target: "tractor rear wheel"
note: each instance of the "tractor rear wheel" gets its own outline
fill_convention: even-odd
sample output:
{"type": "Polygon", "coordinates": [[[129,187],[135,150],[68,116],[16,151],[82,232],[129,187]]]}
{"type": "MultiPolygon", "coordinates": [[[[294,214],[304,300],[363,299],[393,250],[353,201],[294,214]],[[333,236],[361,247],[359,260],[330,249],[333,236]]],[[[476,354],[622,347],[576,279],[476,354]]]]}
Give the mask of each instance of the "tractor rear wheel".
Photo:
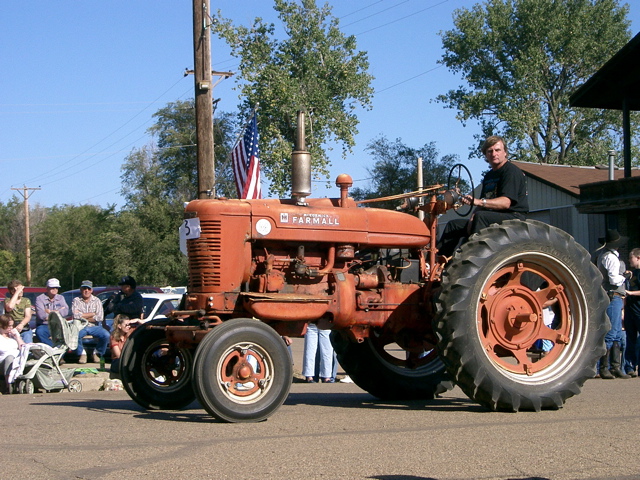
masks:
{"type": "Polygon", "coordinates": [[[291,386],[293,373],[291,356],[283,340],[271,327],[257,320],[245,318],[239,318],[226,321],[207,334],[197,348],[194,363],[193,387],[202,406],[214,417],[225,422],[255,422],[265,420],[279,408],[287,397],[291,386]]]}
{"type": "Polygon", "coordinates": [[[151,328],[167,324],[163,321],[150,321],[138,326],[125,343],[120,360],[120,374],[124,388],[133,400],[146,409],[162,409],[172,410],[185,408],[196,399],[191,385],[192,355],[190,350],[178,347],[167,340],[164,330],[151,328]]]}
{"type": "Polygon", "coordinates": [[[469,397],[492,410],[535,410],[560,408],[566,399],[579,393],[584,382],[595,375],[596,361],[605,353],[604,336],[610,327],[605,312],[608,300],[602,288],[598,270],[590,261],[589,254],[569,235],[559,229],[540,222],[511,220],[485,229],[470,238],[456,253],[443,274],[442,290],[437,301],[436,331],[440,338],[438,345],[448,369],[454,380],[469,397]]]}
{"type": "Polygon", "coordinates": [[[340,364],[356,385],[378,398],[385,400],[399,400],[432,399],[437,394],[451,389],[452,385],[446,372],[445,367],[435,348],[420,355],[408,354],[389,339],[375,332],[361,343],[352,342],[338,332],[332,332],[331,339],[340,364]],[[391,350],[397,350],[396,354],[391,350]]]}

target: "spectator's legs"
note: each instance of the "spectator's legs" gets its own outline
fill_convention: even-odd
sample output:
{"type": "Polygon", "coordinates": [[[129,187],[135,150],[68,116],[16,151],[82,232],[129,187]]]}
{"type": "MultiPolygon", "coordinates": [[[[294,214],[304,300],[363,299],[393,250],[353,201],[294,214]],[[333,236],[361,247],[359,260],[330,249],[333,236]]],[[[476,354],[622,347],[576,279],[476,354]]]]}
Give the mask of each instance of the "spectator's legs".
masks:
{"type": "Polygon", "coordinates": [[[333,357],[334,351],[330,339],[331,330],[323,330],[319,329],[318,334],[320,355],[319,376],[323,379],[331,378],[333,369],[333,357]]]}
{"type": "Polygon", "coordinates": [[[0,367],[4,376],[4,379],[6,391],[8,394],[12,393],[12,388],[8,381],[9,375],[12,369],[13,362],[15,357],[9,354],[2,362],[1,367],[0,367]]]}
{"type": "Polygon", "coordinates": [[[37,326],[35,330],[38,338],[40,342],[48,345],[53,347],[53,342],[50,337],[50,333],[49,328],[47,324],[44,324],[37,326]]]}
{"type": "Polygon", "coordinates": [[[20,334],[22,339],[24,343],[33,343],[33,330],[29,329],[31,330],[23,330],[20,334]]]}
{"type": "Polygon", "coordinates": [[[109,332],[101,326],[92,326],[87,329],[90,335],[92,335],[97,341],[96,351],[99,356],[104,357],[110,338],[109,332]]]}
{"type": "Polygon", "coordinates": [[[605,343],[608,350],[612,348],[613,342],[619,342],[622,332],[622,315],[623,299],[618,296],[613,296],[606,311],[611,323],[611,329],[605,336],[605,343]]]}
{"type": "Polygon", "coordinates": [[[308,323],[307,329],[304,340],[304,347],[303,362],[302,375],[306,378],[312,378],[316,375],[315,368],[315,363],[316,353],[318,346],[318,329],[316,324],[308,323]]]}
{"type": "Polygon", "coordinates": [[[639,330],[638,319],[636,318],[627,311],[625,314],[624,322],[626,335],[626,347],[624,351],[625,363],[625,369],[626,373],[633,372],[635,371],[638,365],[637,347],[639,330]]]}

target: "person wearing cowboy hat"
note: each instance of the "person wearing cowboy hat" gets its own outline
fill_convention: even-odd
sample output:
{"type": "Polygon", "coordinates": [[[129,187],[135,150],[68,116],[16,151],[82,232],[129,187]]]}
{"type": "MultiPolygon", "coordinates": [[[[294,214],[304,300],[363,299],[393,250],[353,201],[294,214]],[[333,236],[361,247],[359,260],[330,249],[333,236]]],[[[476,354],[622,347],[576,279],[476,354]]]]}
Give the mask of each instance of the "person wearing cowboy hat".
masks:
{"type": "Polygon", "coordinates": [[[619,259],[618,249],[627,243],[628,237],[621,236],[616,229],[608,229],[605,237],[601,237],[598,241],[602,244],[597,260],[597,265],[603,277],[603,287],[608,294],[610,303],[606,311],[611,323],[611,329],[605,336],[605,341],[607,352],[600,360],[599,374],[601,378],[606,379],[621,378],[625,379],[632,378],[621,369],[621,351],[620,347],[622,340],[622,313],[624,305],[626,273],[625,263],[619,259]]]}

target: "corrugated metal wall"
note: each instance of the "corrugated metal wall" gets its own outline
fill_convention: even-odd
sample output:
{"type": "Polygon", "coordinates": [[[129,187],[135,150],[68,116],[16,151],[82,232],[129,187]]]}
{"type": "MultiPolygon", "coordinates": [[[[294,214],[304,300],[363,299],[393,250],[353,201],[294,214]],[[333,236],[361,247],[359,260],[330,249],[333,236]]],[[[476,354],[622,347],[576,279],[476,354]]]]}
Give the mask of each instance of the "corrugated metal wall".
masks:
{"type": "Polygon", "coordinates": [[[534,218],[562,229],[573,236],[577,242],[591,252],[600,246],[597,240],[605,230],[605,222],[604,215],[598,214],[580,214],[573,205],[578,202],[578,198],[551,186],[527,177],[528,186],[530,213],[528,218],[534,218]]]}

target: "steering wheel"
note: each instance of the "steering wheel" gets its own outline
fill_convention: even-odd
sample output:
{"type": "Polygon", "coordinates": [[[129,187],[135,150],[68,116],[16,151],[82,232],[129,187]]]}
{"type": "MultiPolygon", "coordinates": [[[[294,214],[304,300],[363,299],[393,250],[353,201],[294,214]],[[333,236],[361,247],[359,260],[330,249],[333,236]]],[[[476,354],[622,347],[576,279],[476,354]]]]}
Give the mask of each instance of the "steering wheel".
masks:
{"type": "Polygon", "coordinates": [[[469,215],[472,211],[475,198],[474,193],[474,186],[472,177],[469,170],[465,165],[458,163],[453,166],[449,173],[447,185],[447,189],[453,193],[454,202],[453,205],[454,210],[458,215],[463,217],[469,215]],[[470,207],[460,212],[462,206],[465,205],[461,200],[463,195],[471,195],[471,204],[466,206],[470,207]],[[465,173],[463,175],[463,169],[465,173]]]}

